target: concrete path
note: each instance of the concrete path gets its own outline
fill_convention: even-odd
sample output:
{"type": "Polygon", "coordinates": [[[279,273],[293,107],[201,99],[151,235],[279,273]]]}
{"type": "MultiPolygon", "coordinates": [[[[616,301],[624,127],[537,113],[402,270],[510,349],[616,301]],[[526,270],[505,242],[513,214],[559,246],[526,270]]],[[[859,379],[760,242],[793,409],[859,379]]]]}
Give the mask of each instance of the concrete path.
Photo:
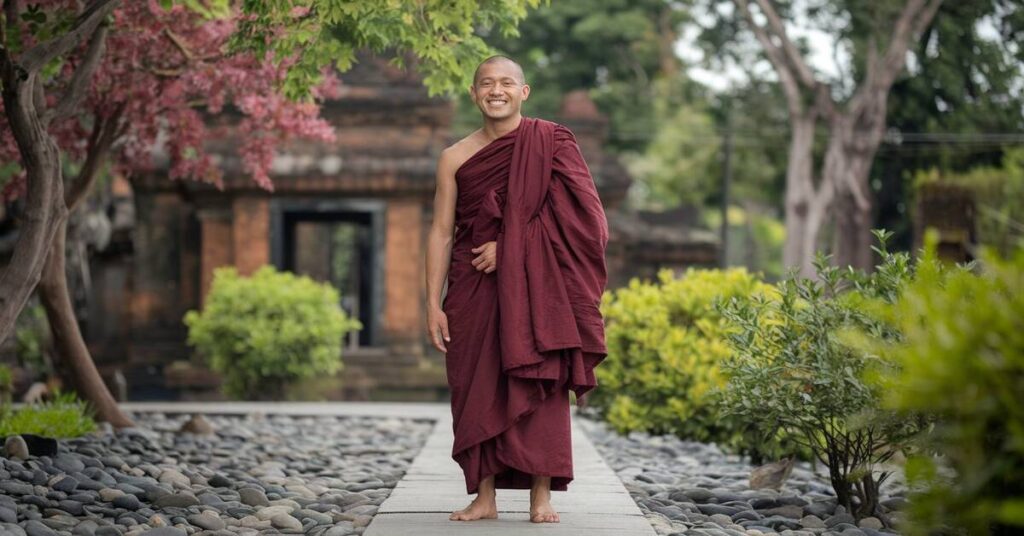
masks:
{"type": "Polygon", "coordinates": [[[497,490],[498,519],[467,521],[452,521],[447,518],[452,511],[466,507],[475,495],[467,495],[461,469],[451,457],[453,442],[452,420],[449,403],[333,402],[324,403],[200,402],[134,402],[118,404],[125,410],[144,412],[226,414],[244,414],[253,413],[303,415],[352,415],[430,419],[435,421],[433,432],[403,478],[382,505],[363,536],[422,536],[464,534],[485,536],[518,535],[535,533],[549,535],[579,535],[656,536],[655,531],[626,490],[613,470],[608,467],[575,421],[576,408],[572,407],[573,423],[572,429],[574,477],[566,492],[552,492],[552,505],[559,514],[560,523],[530,523],[529,518],[529,490],[497,490]]]}
{"type": "Polygon", "coordinates": [[[574,477],[566,492],[552,492],[552,505],[559,514],[560,523],[530,523],[529,518],[529,490],[513,490],[501,489],[497,491],[498,519],[466,521],[452,521],[447,518],[451,512],[466,507],[475,496],[467,494],[461,469],[451,457],[453,442],[451,413],[447,413],[437,421],[432,434],[404,477],[385,501],[366,530],[363,536],[421,536],[463,534],[486,536],[536,534],[555,535],[581,535],[652,536],[656,533],[615,474],[600,457],[588,439],[574,422],[572,430],[574,477]]]}

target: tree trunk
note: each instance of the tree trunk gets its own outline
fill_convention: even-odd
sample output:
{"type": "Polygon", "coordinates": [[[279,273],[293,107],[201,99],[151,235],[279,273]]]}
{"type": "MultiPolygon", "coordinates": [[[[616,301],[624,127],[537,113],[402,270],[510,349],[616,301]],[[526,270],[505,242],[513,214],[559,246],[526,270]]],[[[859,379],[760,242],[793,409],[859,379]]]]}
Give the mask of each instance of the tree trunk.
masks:
{"type": "MultiPolygon", "coordinates": [[[[785,219],[786,235],[783,254],[783,263],[786,268],[797,268],[800,276],[811,277],[815,276],[812,262],[818,245],[820,232],[829,208],[830,196],[822,196],[814,184],[813,175],[813,148],[815,125],[815,111],[793,120],[786,179],[785,219]]],[[[828,184],[823,181],[819,188],[828,188],[828,184]]]]}
{"type": "Polygon", "coordinates": [[[849,266],[867,271],[871,270],[874,263],[873,251],[871,249],[872,242],[873,212],[871,206],[862,209],[849,191],[843,191],[838,194],[835,203],[835,233],[833,237],[833,246],[835,255],[833,259],[833,264],[841,268],[849,266]]]}
{"type": "Polygon", "coordinates": [[[39,294],[51,328],[55,353],[60,364],[66,367],[71,371],[77,392],[94,407],[97,420],[108,422],[116,428],[121,428],[136,425],[120,409],[101,377],[91,357],[81,334],[69,295],[65,270],[65,248],[67,220],[63,218],[57,226],[56,235],[51,243],[39,286],[39,294]]]}
{"type": "Polygon", "coordinates": [[[848,266],[868,271],[874,266],[874,256],[871,247],[873,240],[871,232],[873,225],[873,194],[870,188],[870,170],[883,134],[886,103],[886,94],[871,95],[875,99],[864,106],[862,113],[855,117],[843,116],[837,120],[831,134],[824,173],[828,175],[837,190],[835,202],[835,233],[833,237],[834,265],[844,268],[848,266]]]}
{"type": "Polygon", "coordinates": [[[3,82],[4,108],[21,152],[23,168],[28,175],[24,212],[18,229],[19,235],[10,261],[0,275],[0,342],[4,341],[13,333],[16,321],[40,279],[49,245],[53,240],[56,230],[55,222],[66,218],[68,211],[64,202],[63,187],[58,148],[51,136],[41,128],[27,102],[31,102],[30,89],[35,82],[34,75],[24,82],[9,76],[3,82]]]}

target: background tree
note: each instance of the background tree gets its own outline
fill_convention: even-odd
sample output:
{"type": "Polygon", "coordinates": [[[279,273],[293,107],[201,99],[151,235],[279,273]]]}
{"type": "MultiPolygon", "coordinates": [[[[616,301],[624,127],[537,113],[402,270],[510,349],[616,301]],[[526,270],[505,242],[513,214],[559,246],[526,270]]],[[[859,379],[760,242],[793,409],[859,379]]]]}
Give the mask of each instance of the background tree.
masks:
{"type": "MultiPolygon", "coordinates": [[[[1015,124],[1021,116],[1020,92],[1012,90],[1020,76],[1020,53],[1013,36],[1020,36],[1021,10],[1017,4],[1003,0],[962,3],[916,0],[897,4],[886,2],[738,0],[726,3],[711,0],[705,4],[709,20],[701,39],[709,57],[747,62],[759,57],[766,58],[785,96],[790,138],[786,185],[787,242],[784,253],[786,265],[800,265],[807,275],[811,252],[821,246],[821,239],[831,236],[835,262],[869,268],[873,260],[869,246],[877,190],[885,200],[879,220],[906,219],[905,191],[899,186],[909,174],[888,166],[910,151],[883,136],[887,124],[900,125],[898,118],[915,119],[901,124],[915,132],[931,132],[943,125],[957,133],[1010,127],[1007,121],[994,121],[999,110],[1015,124]],[[811,53],[807,41],[791,37],[795,26],[818,29],[833,38],[837,75],[826,75],[807,60],[811,53]],[[881,142],[889,142],[881,154],[887,167],[871,171],[881,142]],[[978,28],[987,25],[997,30],[997,36],[981,36],[978,28]],[[899,107],[892,106],[889,99],[896,97],[899,107]],[[905,73],[907,52],[912,59],[905,73]]],[[[902,161],[916,167],[913,157],[902,161]]]]}
{"type": "Polygon", "coordinates": [[[1024,49],[1013,45],[1024,41],[1024,11],[1001,1],[947,2],[940,9],[934,21],[912,47],[914,61],[908,68],[909,76],[897,80],[890,93],[887,123],[888,129],[901,134],[880,147],[871,175],[877,202],[876,226],[896,232],[892,243],[906,249],[912,247],[911,202],[915,196],[912,178],[925,170],[936,169],[943,173],[962,174],[976,167],[996,168],[1014,146],[1019,148],[1024,140],[1018,133],[1024,132],[1024,94],[1020,85],[1024,75],[1024,49]]]}
{"type": "MultiPolygon", "coordinates": [[[[683,3],[664,0],[644,0],[633,2],[597,0],[589,2],[556,2],[532,12],[519,26],[519,36],[489,36],[488,43],[521,63],[532,90],[527,106],[530,114],[542,117],[557,117],[564,95],[575,90],[587,90],[600,111],[608,117],[610,127],[608,147],[612,152],[643,149],[663,118],[656,114],[655,101],[662,99],[671,107],[696,99],[701,88],[687,79],[683,72],[683,64],[674,49],[681,25],[689,21],[688,1],[683,3]]],[[[457,128],[469,131],[479,126],[479,114],[465,95],[465,88],[461,88],[457,128]]]]}
{"type": "Polygon", "coordinates": [[[890,2],[850,3],[840,2],[811,6],[804,16],[827,22],[836,33],[838,43],[848,43],[852,51],[854,76],[830,81],[814,71],[789,33],[783,16],[794,11],[794,4],[755,0],[756,10],[748,0],[735,0],[734,24],[738,20],[751,32],[774,69],[785,96],[791,128],[785,199],[786,239],[783,255],[785,265],[799,267],[802,275],[813,275],[812,261],[818,246],[819,233],[826,224],[830,210],[835,206],[834,263],[866,268],[871,266],[870,234],[872,201],[868,183],[869,170],[884,131],[888,93],[898,74],[904,70],[908,46],[930,23],[942,0],[908,0],[899,6],[890,2]],[[814,158],[815,133],[820,122],[828,132],[827,145],[819,167],[814,158]]]}
{"type": "Polygon", "coordinates": [[[97,408],[97,417],[120,427],[132,424],[117,406],[98,373],[81,336],[68,293],[64,264],[68,215],[80,205],[108,160],[114,169],[125,174],[151,166],[153,150],[161,146],[170,158],[169,177],[201,179],[220,185],[220,173],[203,147],[208,131],[204,118],[229,108],[241,116],[231,127],[242,134],[239,149],[247,170],[263,189],[274,189],[267,173],[277,145],[295,138],[330,140],[334,130],[320,118],[316,100],[333,95],[338,86],[332,70],[347,70],[357,49],[365,46],[410,51],[421,60],[431,93],[455,86],[453,81],[466,78],[466,67],[488,53],[474,33],[476,23],[496,24],[506,33],[535,1],[441,4],[422,11],[409,2],[405,9],[370,1],[340,5],[325,1],[302,7],[279,1],[269,8],[262,2],[142,2],[95,0],[75,10],[69,2],[4,0],[0,34],[0,78],[4,103],[0,117],[0,160],[18,163],[3,188],[5,199],[21,198],[19,235],[11,260],[0,275],[0,342],[10,335],[17,317],[37,284],[49,320],[58,357],[70,371],[78,392],[97,408]],[[65,164],[78,163],[78,174],[65,180],[65,164]]]}

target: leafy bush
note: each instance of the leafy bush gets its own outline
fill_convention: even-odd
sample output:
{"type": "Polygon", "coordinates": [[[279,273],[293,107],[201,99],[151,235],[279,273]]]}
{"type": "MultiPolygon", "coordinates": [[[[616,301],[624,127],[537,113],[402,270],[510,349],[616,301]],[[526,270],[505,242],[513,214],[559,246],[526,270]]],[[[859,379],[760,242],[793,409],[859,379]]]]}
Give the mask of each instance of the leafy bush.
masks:
{"type": "Polygon", "coordinates": [[[911,483],[925,491],[911,499],[911,533],[934,534],[943,524],[962,529],[971,535],[1024,533],[1024,370],[1024,249],[1003,261],[990,250],[983,250],[980,275],[965,269],[950,269],[936,259],[934,235],[929,234],[916,277],[893,303],[875,303],[872,315],[903,333],[902,341],[876,341],[863,335],[859,340],[864,347],[898,364],[895,375],[879,377],[887,384],[885,405],[903,412],[923,412],[937,418],[936,429],[927,437],[940,458],[922,455],[908,459],[907,476],[911,483]],[[944,476],[941,469],[952,469],[954,477],[944,476]]]}
{"type": "Polygon", "coordinates": [[[845,329],[860,328],[875,338],[893,340],[899,334],[858,310],[858,303],[868,298],[891,301],[912,273],[908,254],[884,251],[887,234],[876,233],[882,244],[882,264],[871,274],[828,266],[828,258],[818,253],[815,264],[820,281],[790,275],[778,284],[779,298],[733,299],[719,308],[734,327],[727,339],[733,356],[722,364],[729,380],[720,398],[724,411],[774,438],[780,431],[815,454],[827,467],[839,503],[860,518],[878,514],[878,488],[892,473],[880,466],[905,449],[923,424],[918,418],[901,418],[880,409],[881,387],[861,379],[861,371],[878,360],[869,353],[855,349],[840,336],[845,329]]]}
{"type": "Polygon", "coordinates": [[[189,311],[183,319],[189,329],[188,342],[209,360],[211,368],[225,377],[225,391],[233,397],[251,399],[280,399],[286,382],[323,374],[333,374],[344,368],[341,359],[342,339],[346,332],[363,328],[359,321],[348,317],[339,304],[339,292],[328,284],[316,282],[308,277],[279,271],[268,265],[260,268],[250,277],[240,277],[235,267],[217,268],[203,312],[189,311]]]}
{"type": "Polygon", "coordinates": [[[77,398],[73,392],[63,392],[57,391],[53,400],[26,405],[16,409],[6,404],[0,405],[0,436],[10,436],[20,434],[31,434],[53,438],[66,438],[77,437],[96,430],[94,411],[88,403],[77,398]]]}
{"type": "Polygon", "coordinates": [[[593,391],[592,404],[611,426],[621,433],[637,429],[654,433],[672,433],[684,438],[735,444],[739,429],[716,414],[711,393],[724,382],[718,364],[728,353],[723,334],[723,321],[712,305],[719,298],[745,297],[771,292],[771,287],[740,267],[723,271],[690,268],[678,279],[670,269],[659,270],[656,283],[632,279],[627,287],[603,294],[601,308],[607,325],[606,334],[608,357],[597,372],[600,389],[593,391]]]}

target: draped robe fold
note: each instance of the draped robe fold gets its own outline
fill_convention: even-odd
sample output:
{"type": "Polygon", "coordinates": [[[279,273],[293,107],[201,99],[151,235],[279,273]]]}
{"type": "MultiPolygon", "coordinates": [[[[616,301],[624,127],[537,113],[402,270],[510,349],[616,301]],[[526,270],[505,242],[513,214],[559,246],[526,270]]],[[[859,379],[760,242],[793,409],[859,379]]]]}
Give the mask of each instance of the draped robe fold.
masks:
{"type": "Polygon", "coordinates": [[[470,156],[457,171],[456,230],[443,308],[449,323],[446,363],[452,406],[454,441],[452,456],[464,471],[467,493],[476,494],[481,480],[494,473],[496,489],[530,489],[533,475],[552,476],[551,491],[565,491],[573,478],[568,390],[574,392],[580,405],[583,396],[598,385],[593,370],[606,356],[603,321],[598,307],[607,280],[605,258],[608,235],[607,220],[592,177],[572,132],[561,124],[524,116],[518,126],[470,156]],[[492,240],[496,242],[496,271],[477,271],[470,262],[478,255],[470,249],[492,240]]]}

